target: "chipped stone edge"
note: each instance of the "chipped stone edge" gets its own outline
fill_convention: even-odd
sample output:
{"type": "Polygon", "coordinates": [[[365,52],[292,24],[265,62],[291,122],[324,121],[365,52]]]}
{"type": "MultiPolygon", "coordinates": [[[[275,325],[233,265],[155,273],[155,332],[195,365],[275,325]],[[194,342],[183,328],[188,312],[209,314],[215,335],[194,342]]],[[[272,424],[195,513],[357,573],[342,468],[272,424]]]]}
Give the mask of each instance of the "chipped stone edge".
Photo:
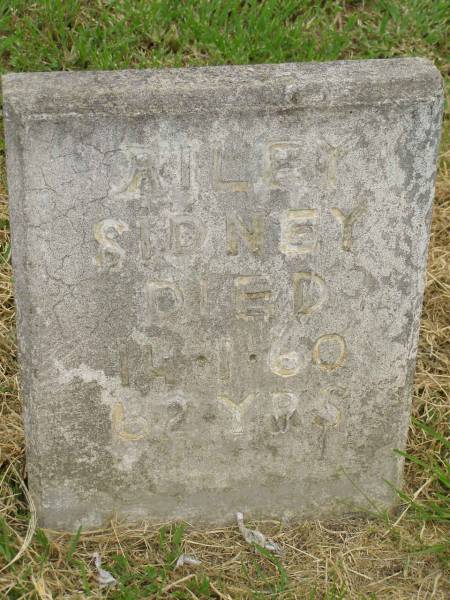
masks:
{"type": "Polygon", "coordinates": [[[32,479],[33,496],[39,512],[42,486],[42,475],[39,468],[40,463],[39,452],[39,420],[35,417],[39,407],[35,405],[33,390],[33,334],[34,322],[30,294],[30,264],[27,239],[28,235],[26,204],[26,180],[23,148],[24,124],[21,118],[14,110],[9,110],[4,120],[5,137],[7,150],[6,159],[8,190],[8,202],[11,226],[12,263],[13,269],[13,287],[16,309],[16,333],[18,352],[20,394],[23,401],[22,415],[24,420],[26,461],[28,476],[30,467],[33,469],[32,479]],[[31,436],[31,428],[35,430],[31,436]]]}
{"type": "Polygon", "coordinates": [[[441,74],[431,61],[421,58],[395,58],[346,61],[228,66],[114,71],[24,73],[11,73],[2,77],[5,108],[14,107],[24,120],[31,119],[69,118],[80,116],[118,116],[138,117],[146,115],[211,114],[254,112],[283,112],[301,109],[330,110],[346,109],[353,106],[398,106],[435,101],[443,92],[443,80],[441,74]]]}

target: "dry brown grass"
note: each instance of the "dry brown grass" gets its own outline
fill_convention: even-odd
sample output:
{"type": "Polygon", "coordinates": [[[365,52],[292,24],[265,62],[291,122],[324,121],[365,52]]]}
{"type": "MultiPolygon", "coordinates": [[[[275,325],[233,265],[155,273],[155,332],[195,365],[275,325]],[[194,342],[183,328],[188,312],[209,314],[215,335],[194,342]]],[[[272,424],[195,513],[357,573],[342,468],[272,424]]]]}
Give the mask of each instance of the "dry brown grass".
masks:
{"type": "MultiPolygon", "coordinates": [[[[416,551],[441,543],[450,535],[449,525],[412,519],[412,511],[401,505],[395,518],[354,518],[332,522],[304,523],[288,528],[275,523],[259,523],[258,527],[284,545],[285,552],[280,561],[282,569],[247,546],[235,527],[202,532],[188,527],[183,540],[183,548],[203,561],[200,567],[186,567],[168,574],[160,598],[242,598],[265,597],[294,598],[349,598],[442,599],[450,597],[450,586],[444,553],[416,551]],[[209,595],[201,591],[201,579],[205,575],[211,580],[209,595]],[[281,590],[284,574],[283,568],[288,578],[284,591],[281,590]]],[[[35,537],[21,558],[11,567],[0,573],[0,597],[36,599],[100,597],[129,598],[155,597],[153,593],[106,591],[98,589],[91,560],[93,551],[101,552],[105,568],[120,569],[114,556],[126,556],[130,565],[127,574],[120,579],[130,585],[133,580],[142,588],[149,578],[144,571],[146,566],[162,566],[168,558],[160,542],[159,528],[141,524],[132,527],[113,522],[108,529],[81,535],[71,559],[71,537],[47,531],[50,542],[46,551],[42,539],[35,537]]],[[[450,350],[450,175],[449,126],[445,131],[438,177],[419,354],[416,371],[413,413],[447,437],[449,432],[450,350]]],[[[21,485],[21,478],[25,478],[24,446],[18,385],[14,335],[14,308],[9,261],[2,261],[0,272],[0,423],[1,457],[0,480],[1,491],[0,512],[0,569],[19,551],[25,539],[30,519],[29,507],[21,485]]],[[[429,462],[437,459],[448,460],[441,443],[412,424],[407,449],[415,456],[429,462]]],[[[407,463],[405,489],[420,502],[426,501],[435,488],[435,482],[429,473],[412,463],[407,463]]],[[[8,254],[9,234],[3,222],[7,219],[6,185],[3,164],[0,177],[0,239],[3,256],[8,254]]]]}

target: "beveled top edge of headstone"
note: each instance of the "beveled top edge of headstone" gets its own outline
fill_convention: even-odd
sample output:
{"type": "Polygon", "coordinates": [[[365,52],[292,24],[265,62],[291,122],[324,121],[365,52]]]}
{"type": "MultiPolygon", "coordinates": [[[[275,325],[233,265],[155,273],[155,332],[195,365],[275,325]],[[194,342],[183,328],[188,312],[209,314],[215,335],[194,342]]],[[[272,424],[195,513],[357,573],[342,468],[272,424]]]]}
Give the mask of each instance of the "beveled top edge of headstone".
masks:
{"type": "Polygon", "coordinates": [[[432,101],[443,92],[442,77],[432,62],[422,58],[395,58],[346,61],[202,67],[112,71],[94,71],[11,73],[2,77],[5,112],[13,111],[23,118],[47,118],[85,114],[137,116],[141,115],[162,114],[247,112],[292,110],[297,108],[332,109],[351,106],[401,105],[432,101]]]}

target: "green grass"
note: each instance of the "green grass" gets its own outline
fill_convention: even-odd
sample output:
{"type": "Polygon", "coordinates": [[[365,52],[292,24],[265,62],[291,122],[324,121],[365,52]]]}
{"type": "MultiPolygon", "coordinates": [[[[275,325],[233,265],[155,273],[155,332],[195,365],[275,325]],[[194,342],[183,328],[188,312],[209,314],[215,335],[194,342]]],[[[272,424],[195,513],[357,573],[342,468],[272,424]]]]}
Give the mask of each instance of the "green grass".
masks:
{"type": "MultiPolygon", "coordinates": [[[[450,64],[450,17],[449,0],[375,0],[369,1],[259,0],[0,0],[0,72],[90,69],[110,69],[370,58],[380,58],[415,55],[430,58],[447,76],[450,64]]],[[[160,529],[153,540],[137,551],[134,541],[122,540],[116,554],[108,553],[103,565],[118,580],[118,586],[104,594],[114,600],[132,600],[144,597],[217,598],[214,587],[226,591],[228,582],[207,573],[206,561],[181,588],[164,589],[188,571],[174,572],[174,563],[184,547],[184,528],[178,524],[160,529]]],[[[85,597],[97,597],[97,586],[92,577],[91,552],[100,548],[79,531],[60,547],[41,530],[37,530],[26,558],[11,567],[11,586],[8,598],[37,598],[31,576],[42,570],[50,587],[82,590],[85,597]]],[[[407,519],[419,520],[417,533],[424,527],[440,527],[449,522],[449,483],[448,464],[441,459],[449,450],[448,443],[437,431],[415,420],[415,428],[423,433],[424,453],[404,454],[408,467],[434,481],[424,498],[398,491],[405,507],[409,507],[407,519]]],[[[238,583],[246,586],[240,598],[289,598],[298,583],[296,576],[306,555],[297,555],[296,562],[289,564],[260,547],[249,551],[236,544],[236,564],[242,576],[238,583]]],[[[383,524],[367,525],[377,531],[377,543],[392,550],[392,573],[406,569],[401,561],[407,545],[408,560],[422,562],[434,556],[445,562],[449,554],[449,542],[437,535],[418,547],[419,534],[395,528],[386,539],[383,524]]],[[[307,597],[311,600],[355,598],[355,594],[342,580],[343,566],[337,563],[333,572],[327,561],[327,578],[315,584],[307,597]]],[[[0,517],[0,556],[6,564],[16,553],[19,546],[14,531],[5,518],[0,517]]],[[[10,495],[20,500],[13,523],[27,519],[21,489],[9,481],[10,495]]],[[[10,261],[10,244],[6,240],[0,251],[0,268],[10,261]]],[[[4,214],[0,220],[0,231],[5,232],[10,225],[4,214]]],[[[292,538],[298,545],[309,534],[300,527],[301,536],[292,538]]],[[[0,163],[4,162],[4,143],[0,134],[0,163]]],[[[368,592],[360,598],[376,598],[375,593],[368,592]]],[[[321,541],[311,551],[320,553],[321,541]]],[[[0,184],[4,179],[4,170],[0,167],[0,184]]],[[[392,579],[392,590],[400,581],[392,579]]],[[[329,547],[335,549],[337,543],[334,539],[329,547]]],[[[382,581],[386,574],[380,571],[378,576],[382,581]]],[[[10,388],[3,386],[0,391],[4,393],[10,388]]],[[[369,554],[376,554],[375,545],[369,554]]]]}
{"type": "Polygon", "coordinates": [[[449,52],[448,32],[450,23],[448,0],[381,0],[361,2],[286,0],[247,1],[231,0],[42,0],[35,2],[28,0],[0,0],[0,67],[2,71],[31,71],[73,69],[108,69],[212,64],[328,60],[344,58],[374,58],[411,55],[419,55],[433,58],[443,67],[449,52]]]}
{"type": "MultiPolygon", "coordinates": [[[[431,476],[437,484],[430,496],[424,501],[418,502],[412,497],[397,489],[397,491],[402,500],[412,509],[413,516],[419,520],[434,521],[446,523],[450,523],[450,463],[448,459],[450,455],[450,441],[432,428],[417,419],[414,419],[414,424],[431,438],[433,438],[443,446],[445,454],[433,456],[432,460],[425,461],[410,453],[397,450],[397,453],[402,456],[407,460],[416,464],[427,476],[431,476]]],[[[450,553],[450,539],[446,545],[450,553]]]]}

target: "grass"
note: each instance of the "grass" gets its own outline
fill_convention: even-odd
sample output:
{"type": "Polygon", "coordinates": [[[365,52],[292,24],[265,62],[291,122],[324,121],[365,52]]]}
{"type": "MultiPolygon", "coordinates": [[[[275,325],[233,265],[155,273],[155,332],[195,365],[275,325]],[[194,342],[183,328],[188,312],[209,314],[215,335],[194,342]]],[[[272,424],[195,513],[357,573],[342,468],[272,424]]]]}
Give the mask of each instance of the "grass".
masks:
{"type": "Polygon", "coordinates": [[[36,2],[28,0],[3,0],[0,19],[2,67],[8,70],[111,69],[234,63],[277,62],[365,57],[370,58],[418,54],[434,59],[443,66],[449,55],[448,29],[450,24],[447,0],[411,0],[404,2],[385,0],[358,2],[287,0],[245,1],[181,0],[102,0],[51,0],[36,2]]]}
{"type": "MultiPolygon", "coordinates": [[[[310,522],[287,527],[272,522],[255,524],[285,547],[282,557],[246,544],[235,527],[204,531],[180,524],[149,525],[145,523],[130,525],[113,522],[104,530],[70,536],[35,528],[24,482],[25,465],[14,331],[15,316],[11,278],[9,228],[3,140],[0,136],[0,596],[8,599],[105,598],[127,600],[142,598],[302,598],[308,600],[446,598],[450,560],[449,492],[450,292],[449,246],[450,212],[450,129],[447,113],[438,176],[419,351],[415,379],[413,413],[407,449],[404,487],[399,492],[400,507],[396,515],[373,518],[349,518],[334,522],[310,522]],[[113,589],[98,588],[91,553],[100,552],[104,566],[119,582],[113,589]],[[197,567],[173,568],[180,552],[194,553],[203,563],[197,567]],[[1,569],[21,551],[21,555],[6,571],[1,569]]],[[[431,58],[446,77],[449,73],[449,21],[448,0],[389,0],[350,2],[290,0],[242,1],[42,0],[38,1],[0,0],[0,71],[103,69],[383,57],[417,55],[431,58]]]]}

